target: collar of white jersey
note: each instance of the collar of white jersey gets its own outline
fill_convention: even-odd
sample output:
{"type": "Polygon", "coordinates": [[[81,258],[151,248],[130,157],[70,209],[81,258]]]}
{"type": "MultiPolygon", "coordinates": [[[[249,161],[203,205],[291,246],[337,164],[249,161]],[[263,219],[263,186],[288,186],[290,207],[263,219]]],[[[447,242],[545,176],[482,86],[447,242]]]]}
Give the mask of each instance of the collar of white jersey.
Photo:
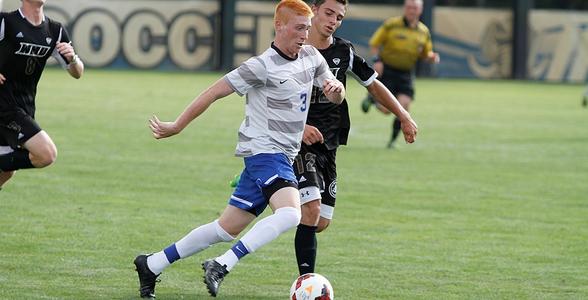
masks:
{"type": "Polygon", "coordinates": [[[273,41],[271,44],[271,48],[275,50],[280,56],[287,60],[292,61],[296,60],[297,59],[299,55],[297,54],[296,58],[292,58],[288,56],[284,53],[277,47],[275,45],[273,41]]]}

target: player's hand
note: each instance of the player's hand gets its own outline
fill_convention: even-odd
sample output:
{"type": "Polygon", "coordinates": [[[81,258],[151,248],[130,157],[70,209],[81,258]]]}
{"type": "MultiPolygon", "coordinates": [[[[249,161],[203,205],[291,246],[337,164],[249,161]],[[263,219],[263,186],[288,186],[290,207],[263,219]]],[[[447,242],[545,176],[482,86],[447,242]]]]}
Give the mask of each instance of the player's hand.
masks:
{"type": "Polygon", "coordinates": [[[56,50],[63,56],[67,59],[67,62],[71,62],[72,61],[75,54],[75,52],[72,45],[71,46],[71,42],[65,43],[61,42],[56,45],[56,50]]]}
{"type": "Polygon", "coordinates": [[[329,96],[332,94],[337,94],[342,92],[344,88],[342,83],[338,80],[335,80],[325,79],[323,83],[323,92],[325,96],[329,96]]]}
{"type": "Polygon", "coordinates": [[[6,79],[3,74],[0,73],[0,85],[5,84],[3,83],[7,80],[6,79]]]}
{"type": "Polygon", "coordinates": [[[149,126],[151,130],[153,135],[156,139],[160,139],[169,137],[178,134],[179,132],[174,122],[163,122],[158,119],[154,114],[150,120],[149,118],[149,126]]]}
{"type": "Polygon", "coordinates": [[[440,63],[440,57],[439,53],[435,52],[430,52],[428,58],[429,62],[437,64],[440,63]]]}
{"type": "Polygon", "coordinates": [[[309,125],[305,125],[304,131],[303,134],[303,142],[307,145],[311,145],[318,142],[323,143],[324,143],[324,139],[322,134],[316,127],[309,125]]]}
{"type": "Polygon", "coordinates": [[[416,139],[416,138],[418,131],[418,127],[414,120],[413,119],[409,117],[409,118],[402,121],[401,124],[401,129],[402,129],[405,140],[408,143],[413,143],[416,139]]]}

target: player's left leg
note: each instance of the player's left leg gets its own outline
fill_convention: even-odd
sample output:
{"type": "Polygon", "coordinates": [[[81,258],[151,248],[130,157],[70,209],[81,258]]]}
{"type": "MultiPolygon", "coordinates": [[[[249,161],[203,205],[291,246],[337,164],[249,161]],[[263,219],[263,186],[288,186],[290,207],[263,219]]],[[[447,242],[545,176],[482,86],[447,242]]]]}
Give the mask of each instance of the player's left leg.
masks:
{"type": "Polygon", "coordinates": [[[50,165],[56,160],[57,156],[57,149],[54,143],[49,135],[44,131],[40,131],[24,143],[23,147],[29,152],[28,156],[32,165],[36,168],[42,168],[46,167],[50,165]]]}
{"type": "Polygon", "coordinates": [[[0,126],[1,145],[8,144],[13,150],[8,153],[0,155],[0,170],[5,171],[13,171],[21,169],[38,168],[42,168],[51,164],[55,161],[57,154],[57,150],[55,145],[47,133],[43,131],[33,118],[22,111],[18,110],[4,113],[2,117],[2,122],[0,126]]]}

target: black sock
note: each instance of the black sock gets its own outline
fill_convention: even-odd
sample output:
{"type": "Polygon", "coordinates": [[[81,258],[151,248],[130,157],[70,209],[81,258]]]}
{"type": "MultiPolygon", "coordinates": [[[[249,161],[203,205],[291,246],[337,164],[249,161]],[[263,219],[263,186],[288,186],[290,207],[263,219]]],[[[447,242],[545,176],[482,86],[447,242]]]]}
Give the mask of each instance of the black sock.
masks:
{"type": "Polygon", "coordinates": [[[401,123],[398,118],[395,118],[393,124],[392,129],[393,129],[390,143],[393,143],[397,138],[401,130],[401,123]]]}
{"type": "Polygon", "coordinates": [[[0,170],[5,171],[13,171],[21,169],[25,169],[34,168],[29,157],[29,151],[25,150],[17,150],[8,154],[0,155],[0,170]]]}
{"type": "Polygon", "coordinates": [[[297,228],[295,239],[295,249],[299,272],[300,275],[310,273],[314,273],[317,249],[317,243],[316,234],[317,226],[310,226],[302,224],[299,224],[297,228]]]}

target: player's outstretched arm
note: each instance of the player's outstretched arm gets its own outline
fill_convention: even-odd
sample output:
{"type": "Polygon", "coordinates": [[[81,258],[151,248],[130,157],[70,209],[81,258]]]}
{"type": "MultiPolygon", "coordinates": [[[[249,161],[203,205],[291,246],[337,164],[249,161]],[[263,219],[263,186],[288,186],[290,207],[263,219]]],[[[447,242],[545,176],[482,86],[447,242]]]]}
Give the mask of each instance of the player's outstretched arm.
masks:
{"type": "Polygon", "coordinates": [[[0,73],[0,85],[5,84],[3,83],[7,80],[6,79],[3,74],[0,73]]]}
{"type": "Polygon", "coordinates": [[[325,79],[323,83],[323,92],[329,101],[336,104],[340,104],[345,98],[345,93],[346,95],[345,89],[343,85],[339,80],[325,79]]]}
{"type": "Polygon", "coordinates": [[[192,101],[178,117],[174,122],[165,122],[161,121],[154,115],[149,121],[149,125],[153,135],[157,139],[169,137],[180,133],[189,123],[200,115],[216,100],[227,96],[233,93],[232,87],[226,82],[224,78],[221,78],[192,101]]]}
{"type": "Polygon", "coordinates": [[[402,106],[396,98],[380,81],[376,79],[367,88],[368,92],[372,95],[377,102],[396,115],[401,122],[401,128],[403,132],[406,143],[412,143],[416,140],[416,136],[418,131],[418,127],[416,123],[409,114],[402,106]]]}

